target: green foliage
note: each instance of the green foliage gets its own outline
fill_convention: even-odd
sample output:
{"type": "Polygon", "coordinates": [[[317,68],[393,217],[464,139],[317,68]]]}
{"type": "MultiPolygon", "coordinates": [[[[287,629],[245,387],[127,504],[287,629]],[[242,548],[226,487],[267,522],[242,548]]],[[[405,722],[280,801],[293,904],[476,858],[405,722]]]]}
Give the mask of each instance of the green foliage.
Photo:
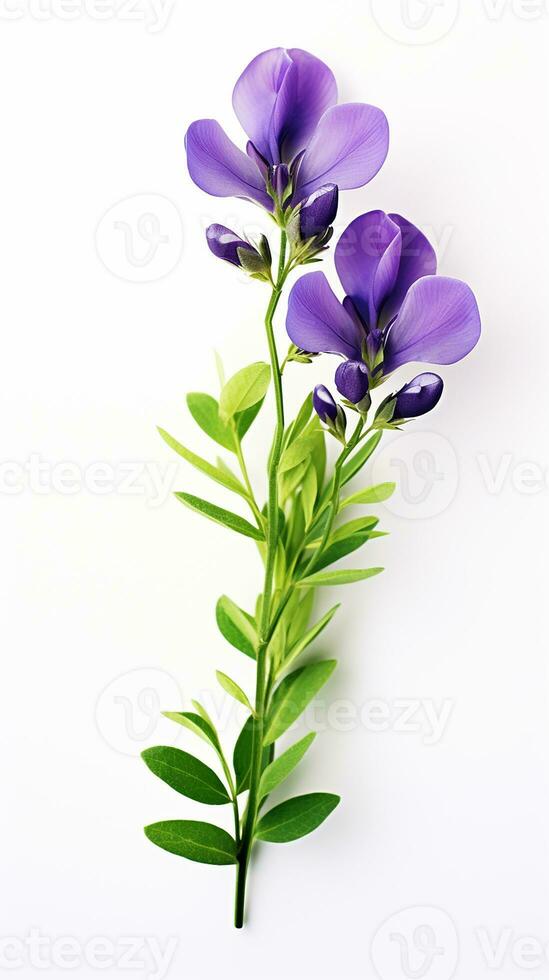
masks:
{"type": "Polygon", "coordinates": [[[194,800],[211,805],[225,804],[231,801],[225,787],[217,775],[206,765],[198,759],[186,752],[176,748],[167,746],[158,746],[144,750],[142,754],[143,759],[150,770],[177,792],[194,800]]]}
{"type": "Polygon", "coordinates": [[[236,844],[233,838],[224,830],[214,825],[204,822],[188,820],[170,820],[152,824],[144,828],[147,838],[156,845],[169,852],[196,862],[214,865],[227,865],[236,863],[236,844]]]}
{"type": "Polygon", "coordinates": [[[225,383],[221,393],[219,407],[221,419],[227,421],[236,415],[254,406],[264,398],[269,386],[271,374],[270,366],[263,362],[256,362],[240,370],[225,383]]]}
{"type": "Polygon", "coordinates": [[[221,687],[232,697],[243,705],[253,714],[253,709],[245,693],[236,682],[231,679],[228,675],[218,670],[216,674],[217,679],[221,687]]]}
{"type": "Polygon", "coordinates": [[[227,468],[223,469],[213,465],[189,450],[166,432],[166,431],[159,427],[158,431],[166,443],[188,462],[196,468],[204,473],[212,479],[226,488],[248,500],[249,496],[245,488],[242,484],[227,468]]]}
{"type": "Polygon", "coordinates": [[[270,794],[282,781],[286,779],[299,763],[316,737],[316,733],[309,733],[309,734],[289,748],[280,756],[268,765],[262,774],[259,789],[259,797],[262,798],[270,794]]]}
{"type": "Polygon", "coordinates": [[[255,659],[256,655],[257,635],[253,620],[227,596],[221,596],[216,605],[216,621],[221,633],[230,644],[250,658],[255,659]]]}
{"type": "Polygon", "coordinates": [[[187,405],[192,416],[201,429],[213,440],[227,450],[235,452],[235,438],[230,426],[222,421],[219,414],[219,405],[216,399],[209,394],[195,392],[187,394],[187,405]]]}
{"type": "Polygon", "coordinates": [[[264,738],[264,743],[268,745],[277,740],[295,721],[331,675],[336,666],[336,660],[325,660],[309,664],[295,671],[283,679],[273,695],[264,738]]]}
{"type": "Polygon", "coordinates": [[[285,660],[284,665],[286,667],[293,663],[318,636],[330,622],[333,617],[341,605],[339,603],[333,607],[304,635],[299,638],[289,651],[285,660]]]}
{"type": "Polygon", "coordinates": [[[264,541],[264,536],[261,531],[239,515],[211,503],[203,499],[187,493],[181,492],[176,492],[175,496],[188,507],[213,521],[239,533],[259,541],[264,541]]]}
{"type": "Polygon", "coordinates": [[[212,745],[219,755],[220,750],[220,745],[217,733],[211,723],[198,713],[188,712],[172,712],[166,711],[161,713],[167,718],[185,727],[204,740],[212,745]]]}
{"type": "MultiPolygon", "coordinates": [[[[253,716],[250,716],[245,723],[240,733],[236,742],[233,754],[233,763],[236,779],[236,791],[238,795],[249,788],[250,771],[251,765],[253,731],[255,723],[253,716]]],[[[267,746],[263,752],[262,765],[262,769],[266,767],[270,760],[270,750],[267,746]]]]}
{"type": "Polygon", "coordinates": [[[340,797],[334,794],[322,793],[311,793],[290,799],[278,805],[264,815],[259,822],[256,829],[256,837],[265,841],[279,843],[289,842],[300,838],[312,832],[324,821],[340,802],[340,797]]]}
{"type": "Polygon", "coordinates": [[[372,567],[374,568],[324,572],[326,571],[317,572],[306,577],[297,584],[298,588],[313,586],[330,586],[354,583],[374,576],[382,572],[384,569],[380,567],[372,567]]]}
{"type": "Polygon", "coordinates": [[[371,487],[353,494],[342,501],[340,505],[340,510],[347,506],[359,504],[367,504],[381,502],[390,498],[394,491],[396,484],[393,482],[386,482],[371,487]]]}

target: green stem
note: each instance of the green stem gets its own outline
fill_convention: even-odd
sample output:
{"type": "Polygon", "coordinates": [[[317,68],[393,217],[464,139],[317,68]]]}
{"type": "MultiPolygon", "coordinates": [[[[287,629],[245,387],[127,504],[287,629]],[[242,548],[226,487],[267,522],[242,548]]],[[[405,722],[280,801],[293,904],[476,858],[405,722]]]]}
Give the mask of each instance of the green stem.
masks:
{"type": "Polygon", "coordinates": [[[281,373],[273,326],[273,320],[285,280],[289,271],[286,265],[286,233],[282,230],[277,280],[272,292],[265,319],[265,323],[274,387],[277,419],[273,443],[269,459],[267,522],[267,551],[257,658],[255,706],[255,721],[253,730],[249,793],[238,857],[237,877],[235,903],[235,927],[243,927],[246,881],[259,804],[258,793],[262,759],[265,718],[267,667],[267,650],[269,639],[270,611],[278,538],[278,469],[282,451],[284,431],[284,406],[281,373]]]}

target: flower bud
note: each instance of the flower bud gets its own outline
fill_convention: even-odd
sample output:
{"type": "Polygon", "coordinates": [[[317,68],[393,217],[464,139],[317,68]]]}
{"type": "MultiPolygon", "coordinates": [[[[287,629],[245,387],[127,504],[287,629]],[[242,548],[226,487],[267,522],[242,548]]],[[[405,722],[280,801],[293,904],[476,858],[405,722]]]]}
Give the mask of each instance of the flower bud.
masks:
{"type": "Polygon", "coordinates": [[[284,164],[279,164],[271,167],[269,176],[272,189],[277,200],[281,203],[283,203],[287,195],[286,193],[290,184],[290,175],[288,167],[284,164]]]}
{"type": "Polygon", "coordinates": [[[249,251],[258,255],[255,249],[246,241],[240,238],[231,229],[219,224],[211,224],[206,231],[207,242],[210,249],[215,256],[225,260],[241,268],[242,264],[239,254],[239,250],[242,249],[249,251]]]}
{"type": "Polygon", "coordinates": [[[299,226],[300,236],[303,241],[325,235],[335,219],[338,207],[338,187],[333,184],[326,184],[315,191],[303,202],[299,211],[299,226]]]}
{"type": "Polygon", "coordinates": [[[271,282],[271,264],[272,260],[269,246],[266,237],[262,236],[257,250],[248,241],[239,238],[234,232],[222,225],[215,224],[208,227],[206,232],[207,240],[210,249],[216,257],[223,259],[243,270],[253,278],[266,282],[271,282]]]}
{"type": "Polygon", "coordinates": [[[336,403],[328,389],[323,385],[317,385],[314,390],[313,395],[313,406],[317,414],[322,422],[327,425],[331,432],[343,441],[346,427],[346,417],[343,408],[336,403]]]}
{"type": "Polygon", "coordinates": [[[443,389],[443,381],[437,374],[427,372],[417,376],[410,382],[402,387],[397,393],[394,414],[394,418],[404,419],[422,416],[432,410],[440,400],[443,389]]]}
{"type": "Polygon", "coordinates": [[[335,383],[337,388],[341,395],[354,405],[356,405],[362,401],[368,392],[369,388],[369,377],[367,367],[363,362],[354,360],[347,360],[340,364],[337,369],[335,375],[335,383]]]}

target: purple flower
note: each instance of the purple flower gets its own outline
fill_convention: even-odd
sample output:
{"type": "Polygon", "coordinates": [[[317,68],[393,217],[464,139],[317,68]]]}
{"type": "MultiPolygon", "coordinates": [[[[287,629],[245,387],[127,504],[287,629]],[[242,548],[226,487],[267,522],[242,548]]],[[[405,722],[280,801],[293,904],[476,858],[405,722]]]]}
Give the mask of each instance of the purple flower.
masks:
{"type": "Polygon", "coordinates": [[[255,253],[259,258],[259,253],[246,241],[240,238],[231,229],[219,224],[211,224],[206,231],[207,242],[210,249],[215,256],[225,260],[239,267],[242,267],[241,259],[238,252],[242,249],[255,253]]]}
{"type": "Polygon", "coordinates": [[[337,369],[335,375],[335,382],[339,392],[350,402],[355,405],[361,402],[365,397],[369,389],[369,379],[368,370],[363,361],[347,360],[340,364],[337,369]]]}
{"type": "Polygon", "coordinates": [[[443,381],[437,374],[427,372],[419,375],[399,390],[396,395],[396,402],[393,417],[400,419],[417,417],[428,413],[436,406],[440,399],[443,391],[443,381]]]}
{"type": "Polygon", "coordinates": [[[312,352],[336,353],[352,361],[366,360],[372,376],[383,367],[383,373],[388,374],[403,364],[414,361],[441,364],[454,363],[467,355],[480,337],[480,316],[473,293],[466,284],[458,280],[436,275],[436,257],[424,234],[400,215],[374,211],[361,216],[351,223],[341,237],[335,251],[335,263],[340,280],[347,295],[341,304],[321,272],[304,275],[294,286],[290,295],[286,329],[294,345],[312,352]]]}
{"type": "Polygon", "coordinates": [[[220,197],[233,196],[251,199],[272,212],[274,205],[270,191],[277,193],[286,178],[291,181],[292,193],[290,204],[294,206],[328,183],[337,185],[341,189],[360,187],[372,179],[383,164],[388,150],[388,123],[382,111],[370,105],[355,103],[337,105],[337,86],[332,72],[322,61],[300,49],[275,48],[262,53],[251,62],[237,81],[233,94],[233,108],[249,139],[245,153],[234,144],[215,120],[204,119],[191,123],[186,136],[186,147],[189,172],[194,182],[207,193],[220,197]],[[277,169],[282,164],[288,173],[277,169]]]}

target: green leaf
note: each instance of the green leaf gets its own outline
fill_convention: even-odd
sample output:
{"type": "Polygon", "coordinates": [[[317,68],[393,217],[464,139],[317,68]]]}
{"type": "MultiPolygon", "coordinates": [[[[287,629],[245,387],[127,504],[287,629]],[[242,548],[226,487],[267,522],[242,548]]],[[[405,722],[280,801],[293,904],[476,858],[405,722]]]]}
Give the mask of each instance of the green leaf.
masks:
{"type": "Polygon", "coordinates": [[[218,601],[216,607],[216,621],[221,633],[231,645],[252,659],[256,658],[257,633],[246,614],[229,597],[224,595],[218,601]]]}
{"type": "Polygon", "coordinates": [[[237,435],[240,440],[242,440],[255,420],[264,403],[264,399],[262,399],[248,409],[235,415],[235,420],[237,435]]]}
{"type": "Polygon", "coordinates": [[[255,836],[263,841],[284,843],[298,839],[312,832],[324,821],[340,802],[340,797],[334,794],[322,793],[311,793],[290,799],[278,805],[264,815],[258,823],[255,836]]]}
{"type": "Polygon", "coordinates": [[[358,549],[370,538],[370,532],[362,532],[362,533],[351,535],[345,538],[338,540],[327,546],[315,561],[312,567],[315,572],[320,570],[332,564],[358,549]]]}
{"type": "Polygon", "coordinates": [[[262,775],[259,787],[259,800],[268,795],[295,769],[316,737],[315,732],[309,734],[289,748],[280,756],[267,766],[262,775]]]}
{"type": "Polygon", "coordinates": [[[309,461],[304,459],[301,463],[289,470],[278,474],[279,495],[281,504],[286,501],[302,482],[309,467],[309,461]]]}
{"type": "Polygon", "coordinates": [[[313,395],[311,391],[306,397],[295,419],[289,427],[287,435],[287,444],[290,445],[301,433],[309,421],[313,410],[313,395]]]}
{"type": "Polygon", "coordinates": [[[318,433],[305,433],[295,440],[284,452],[279,467],[279,473],[284,473],[295,468],[310,457],[318,445],[318,433]]]}
{"type": "Polygon", "coordinates": [[[265,731],[264,743],[268,745],[278,739],[295,721],[331,675],[336,666],[336,660],[326,660],[312,663],[295,671],[283,679],[274,693],[265,731]]]}
{"type": "Polygon", "coordinates": [[[211,724],[199,714],[191,712],[172,712],[166,711],[162,712],[163,716],[185,727],[204,740],[210,743],[219,754],[220,748],[217,733],[211,724]]]}
{"type": "Polygon", "coordinates": [[[264,536],[262,532],[239,515],[211,503],[203,499],[187,493],[181,492],[176,492],[175,495],[185,505],[213,521],[229,528],[239,533],[259,541],[264,541],[264,536]]]}
{"type": "Polygon", "coordinates": [[[202,430],[212,439],[227,450],[235,452],[235,443],[234,436],[229,426],[223,423],[219,415],[219,405],[216,399],[208,394],[196,392],[192,392],[187,395],[187,404],[192,417],[202,430]]]}
{"type": "Polygon", "coordinates": [[[194,800],[204,803],[214,805],[225,804],[231,801],[225,787],[215,772],[202,762],[190,754],[177,748],[166,746],[158,746],[142,751],[142,757],[149,769],[157,776],[179,793],[194,800]]]}
{"type": "Polygon", "coordinates": [[[227,381],[222,390],[219,404],[221,419],[227,420],[253,406],[264,398],[270,383],[271,370],[269,365],[263,362],[256,362],[240,370],[227,381]]]}
{"type": "Polygon", "coordinates": [[[169,820],[155,823],[143,828],[148,839],[158,846],[169,852],[196,862],[214,865],[223,865],[236,864],[236,844],[233,838],[224,830],[214,825],[205,822],[186,820],[169,820]]]}
{"type": "Polygon", "coordinates": [[[316,473],[314,466],[310,465],[307,470],[302,482],[302,486],[300,499],[305,519],[305,526],[308,527],[312,520],[317,493],[317,480],[316,473]]]}
{"type": "Polygon", "coordinates": [[[366,569],[355,569],[326,572],[322,571],[313,574],[296,583],[298,588],[314,586],[327,586],[340,585],[352,583],[372,577],[382,572],[384,569],[380,567],[374,567],[366,569]]]}
{"type": "MultiPolygon", "coordinates": [[[[249,783],[251,763],[253,731],[255,720],[251,715],[245,723],[239,735],[234,748],[233,759],[233,763],[236,779],[236,791],[238,795],[249,788],[249,783]]],[[[270,757],[270,751],[268,747],[263,749],[262,770],[268,765],[270,757]]]]}
{"type": "Polygon", "coordinates": [[[288,624],[288,641],[290,648],[299,640],[309,624],[314,604],[314,588],[307,591],[294,592],[285,610],[284,617],[288,624]]]}
{"type": "Polygon", "coordinates": [[[343,500],[340,505],[340,510],[349,505],[360,504],[367,504],[380,502],[389,498],[394,492],[396,485],[393,481],[379,484],[358,492],[343,500]]]}
{"type": "Polygon", "coordinates": [[[366,532],[371,532],[378,523],[379,519],[374,516],[368,516],[355,519],[345,523],[334,531],[328,543],[332,544],[345,538],[366,532]]]}
{"type": "Polygon", "coordinates": [[[245,693],[236,682],[233,681],[229,676],[218,670],[216,674],[217,679],[222,688],[230,695],[243,705],[253,714],[254,712],[248,698],[245,693]]]}
{"type": "Polygon", "coordinates": [[[304,636],[300,637],[290,650],[284,664],[285,667],[289,666],[317,637],[329,623],[341,605],[337,604],[328,611],[304,636]]]}
{"type": "Polygon", "coordinates": [[[183,458],[192,465],[199,470],[221,485],[247,499],[249,499],[247,491],[238,479],[227,469],[222,470],[197,455],[189,450],[166,432],[163,428],[158,427],[158,431],[165,442],[183,458]]]}

